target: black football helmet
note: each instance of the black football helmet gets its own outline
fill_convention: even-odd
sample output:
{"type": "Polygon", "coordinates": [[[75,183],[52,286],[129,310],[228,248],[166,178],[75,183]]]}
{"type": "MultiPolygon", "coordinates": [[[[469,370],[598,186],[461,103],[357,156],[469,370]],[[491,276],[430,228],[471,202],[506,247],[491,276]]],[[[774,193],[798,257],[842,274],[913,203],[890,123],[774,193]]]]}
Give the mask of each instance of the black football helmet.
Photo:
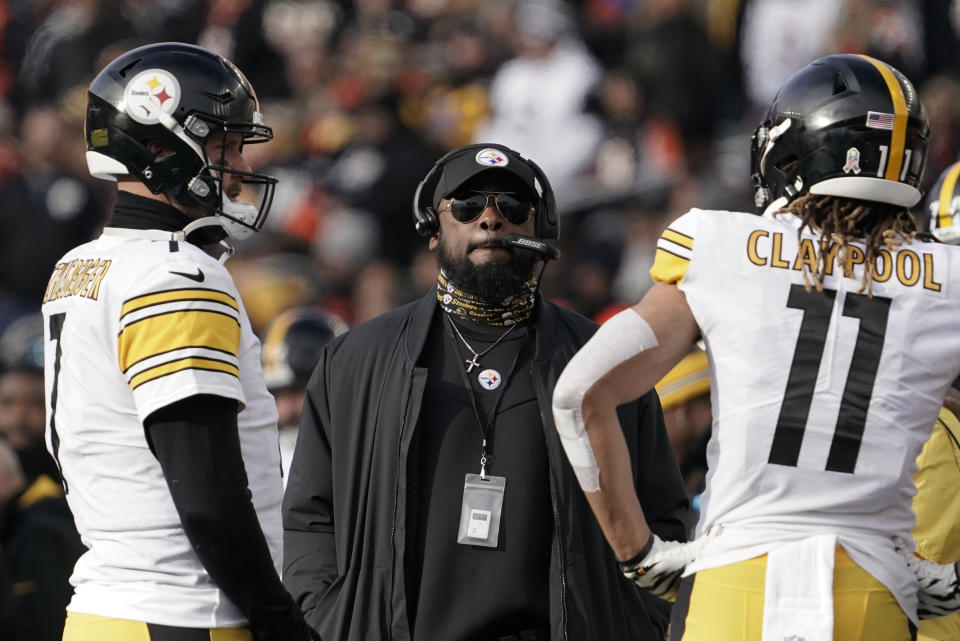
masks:
{"type": "Polygon", "coordinates": [[[960,244],[960,185],[957,180],[960,176],[960,162],[956,162],[944,170],[940,175],[929,193],[926,206],[919,214],[921,229],[929,232],[942,242],[953,244],[960,244]]]}
{"type": "Polygon", "coordinates": [[[816,60],[793,75],[780,89],[761,124],[754,132],[751,145],[751,181],[757,206],[761,211],[778,209],[805,193],[829,195],[913,207],[923,195],[918,186],[925,165],[929,134],[928,119],[914,87],[900,72],[883,62],[863,55],[830,55],[816,60]]]}
{"type": "Polygon", "coordinates": [[[348,328],[344,321],[310,307],[296,307],[279,314],[270,324],[265,333],[262,350],[263,371],[266,384],[271,391],[307,382],[319,358],[321,349],[331,339],[345,332],[348,328]]]}
{"type": "Polygon", "coordinates": [[[276,178],[225,167],[222,158],[207,158],[205,143],[214,132],[241,133],[245,145],[272,140],[273,130],[263,123],[259,103],[250,83],[230,61],[204,48],[182,43],[163,43],[144,46],[127,52],[108,64],[89,85],[85,124],[88,168],[94,177],[116,181],[118,176],[131,176],[144,184],[155,194],[166,193],[184,207],[214,216],[230,236],[240,239],[261,228],[271,205],[276,178]],[[226,173],[240,176],[245,187],[239,203],[231,201],[224,192],[222,176],[226,173]],[[172,152],[157,155],[148,150],[147,142],[156,141],[172,152]]]}

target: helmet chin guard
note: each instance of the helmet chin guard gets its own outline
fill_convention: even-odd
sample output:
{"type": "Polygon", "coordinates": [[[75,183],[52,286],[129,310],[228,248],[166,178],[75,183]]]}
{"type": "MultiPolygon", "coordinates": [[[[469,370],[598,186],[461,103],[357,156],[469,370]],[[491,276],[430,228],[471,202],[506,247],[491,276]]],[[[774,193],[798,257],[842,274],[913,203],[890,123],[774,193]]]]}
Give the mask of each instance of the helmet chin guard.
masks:
{"type": "Polygon", "coordinates": [[[231,201],[224,193],[221,206],[216,216],[224,229],[231,238],[242,240],[252,235],[258,229],[254,226],[259,213],[258,207],[252,203],[231,201]]]}

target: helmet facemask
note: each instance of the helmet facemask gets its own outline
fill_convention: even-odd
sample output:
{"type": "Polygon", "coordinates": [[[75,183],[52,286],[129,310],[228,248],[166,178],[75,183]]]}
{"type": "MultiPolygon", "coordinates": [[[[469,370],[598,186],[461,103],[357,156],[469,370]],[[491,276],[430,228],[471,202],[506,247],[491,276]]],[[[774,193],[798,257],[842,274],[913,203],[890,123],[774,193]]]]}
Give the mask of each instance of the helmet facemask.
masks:
{"type": "MultiPolygon", "coordinates": [[[[190,116],[187,120],[185,131],[201,139],[197,141],[203,164],[199,172],[187,182],[178,202],[189,208],[214,216],[230,237],[237,239],[246,238],[261,229],[271,206],[277,179],[263,174],[230,168],[225,158],[227,145],[220,145],[219,157],[208,157],[206,144],[217,131],[222,131],[224,138],[238,134],[242,137],[242,146],[266,142],[272,139],[272,130],[259,122],[237,124],[190,116]],[[237,176],[241,187],[239,193],[232,193],[225,185],[234,183],[226,176],[237,176]]],[[[259,119],[260,114],[256,111],[255,116],[259,119]]]]}
{"type": "Polygon", "coordinates": [[[93,176],[110,180],[135,178],[148,187],[153,194],[165,194],[193,217],[200,216],[184,230],[213,225],[220,226],[230,237],[243,238],[262,228],[272,202],[276,179],[264,174],[239,170],[226,165],[224,145],[218,157],[207,157],[207,144],[219,131],[224,137],[240,135],[243,146],[272,140],[273,131],[264,124],[255,93],[246,78],[232,63],[208,50],[180,43],[163,43],[132,50],[110,63],[89,85],[86,123],[87,161],[93,176]],[[231,193],[231,175],[238,177],[243,190],[238,194],[231,193]],[[153,141],[164,149],[158,154],[147,147],[153,141]]]}

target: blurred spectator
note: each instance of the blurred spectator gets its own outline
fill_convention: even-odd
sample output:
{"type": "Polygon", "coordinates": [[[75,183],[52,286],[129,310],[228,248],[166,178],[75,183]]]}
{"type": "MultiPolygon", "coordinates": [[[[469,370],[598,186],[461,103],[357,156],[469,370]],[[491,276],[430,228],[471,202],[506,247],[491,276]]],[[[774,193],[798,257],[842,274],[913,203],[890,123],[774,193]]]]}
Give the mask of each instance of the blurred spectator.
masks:
{"type": "Polygon", "coordinates": [[[960,77],[942,74],[929,78],[919,89],[930,123],[932,134],[929,146],[927,164],[922,181],[922,186],[926,191],[944,170],[956,160],[960,151],[960,77]]]}
{"type": "MultiPolygon", "coordinates": [[[[847,0],[744,0],[744,4],[740,53],[744,74],[745,89],[751,111],[754,115],[769,105],[779,88],[791,74],[831,48],[834,26],[840,18],[847,0]]],[[[760,119],[751,116],[751,121],[760,119]]]]}
{"type": "Polygon", "coordinates": [[[577,240],[564,255],[564,260],[558,262],[557,268],[562,269],[566,288],[562,296],[572,308],[592,319],[616,300],[613,285],[618,271],[623,250],[624,229],[623,218],[615,208],[607,208],[591,213],[577,224],[575,234],[577,240]]]}
{"type": "Polygon", "coordinates": [[[419,292],[410,292],[403,273],[390,262],[378,261],[365,266],[356,276],[352,301],[352,323],[357,324],[367,321],[416,297],[419,292]]]}
{"type": "MultiPolygon", "coordinates": [[[[278,11],[280,3],[263,0],[212,0],[208,5],[207,15],[203,30],[199,36],[198,43],[233,61],[245,74],[256,89],[260,100],[289,96],[291,91],[286,70],[286,59],[276,48],[274,42],[268,36],[265,20],[268,7],[278,11]]],[[[310,13],[304,13],[302,17],[307,18],[310,13]]]]}
{"type": "Polygon", "coordinates": [[[734,99],[736,86],[730,81],[735,76],[721,66],[722,56],[712,45],[703,22],[697,15],[692,0],[650,0],[645,3],[640,28],[632,32],[631,45],[627,52],[627,63],[652,104],[649,111],[659,117],[672,119],[680,130],[686,150],[686,164],[696,167],[702,167],[719,120],[739,118],[738,105],[734,99]]]}
{"type": "Polygon", "coordinates": [[[6,303],[25,309],[36,308],[39,304],[56,261],[67,249],[92,237],[105,219],[105,195],[90,186],[85,170],[79,174],[84,152],[82,143],[64,144],[64,140],[83,140],[77,125],[65,122],[57,109],[50,105],[30,108],[24,115],[20,129],[20,145],[15,163],[5,166],[0,162],[0,310],[6,303]]]}
{"type": "Polygon", "coordinates": [[[0,438],[12,446],[18,458],[20,468],[27,482],[31,482],[46,476],[54,485],[60,481],[59,471],[55,461],[48,451],[45,440],[45,393],[43,371],[44,348],[42,318],[38,311],[24,316],[10,324],[0,337],[0,438]]]}
{"type": "Polygon", "coordinates": [[[651,107],[649,99],[636,80],[626,68],[619,68],[606,72],[596,95],[596,107],[605,124],[604,138],[596,154],[592,173],[577,195],[569,198],[565,204],[568,211],[589,204],[590,200],[616,199],[635,196],[639,193],[667,186],[684,170],[687,162],[682,134],[672,117],[651,107]]]}
{"type": "Polygon", "coordinates": [[[236,257],[226,264],[228,269],[236,281],[254,332],[263,337],[266,326],[285,310],[299,306],[314,304],[323,297],[325,283],[319,279],[311,259],[307,256],[294,253],[277,252],[251,257],[236,257]]]}
{"type": "Polygon", "coordinates": [[[624,244],[620,266],[614,284],[614,294],[617,299],[632,303],[640,299],[653,282],[648,273],[653,264],[657,239],[668,221],[660,208],[665,206],[666,195],[660,196],[660,203],[654,194],[644,199],[639,198],[626,202],[623,211],[623,232],[624,244]]]}
{"type": "Polygon", "coordinates": [[[960,3],[955,0],[927,0],[921,4],[923,19],[923,31],[926,36],[923,41],[926,46],[926,54],[929,74],[947,73],[955,76],[960,76],[960,28],[960,3]]]}
{"type": "Polygon", "coordinates": [[[474,136],[477,142],[497,142],[513,148],[526,156],[540,159],[545,173],[551,177],[560,203],[567,196],[571,181],[588,169],[602,138],[602,124],[596,116],[586,113],[587,96],[596,89],[601,77],[601,68],[585,47],[577,32],[570,8],[559,0],[522,0],[517,6],[515,20],[517,57],[504,63],[492,79],[490,94],[493,116],[487,124],[479,127],[474,136]]]}
{"type": "Polygon", "coordinates": [[[706,353],[696,348],[686,356],[657,383],[656,388],[662,406],[667,433],[682,474],[688,494],[694,499],[693,504],[696,509],[698,503],[696,497],[705,489],[706,463],[706,444],[710,437],[712,417],[711,408],[709,367],[706,353]]]}
{"type": "Polygon", "coordinates": [[[488,26],[475,15],[463,18],[439,20],[432,26],[439,44],[435,52],[444,65],[431,65],[434,73],[439,76],[421,98],[422,103],[419,107],[419,129],[435,144],[444,149],[459,147],[472,141],[479,126],[490,118],[489,82],[496,68],[504,60],[504,49],[489,46],[492,35],[488,26]]]}
{"type": "MultiPolygon", "coordinates": [[[[29,30],[29,40],[25,43],[16,92],[17,102],[22,109],[57,101],[72,88],[86,85],[96,72],[92,63],[101,49],[107,44],[125,39],[137,31],[130,17],[138,12],[135,3],[131,0],[62,0],[53,2],[25,2],[18,18],[29,30]]],[[[154,13],[149,27],[156,28],[165,22],[154,13]]]]}
{"type": "Polygon", "coordinates": [[[372,214],[377,223],[379,234],[374,252],[381,257],[405,267],[419,246],[419,242],[409,223],[410,205],[415,187],[422,175],[431,167],[438,151],[401,123],[396,111],[396,95],[387,95],[376,101],[359,106],[350,114],[355,122],[355,135],[349,144],[338,153],[332,165],[326,171],[325,188],[353,208],[372,214]]]}
{"type": "Polygon", "coordinates": [[[62,636],[66,607],[74,591],[68,580],[76,561],[84,550],[73,523],[61,486],[45,475],[30,482],[24,475],[10,445],[0,439],[0,558],[11,579],[14,599],[25,623],[26,638],[32,641],[59,641],[62,636]]]}
{"type": "Polygon", "coordinates": [[[276,317],[267,328],[263,342],[262,357],[265,383],[276,401],[278,413],[279,442],[284,486],[287,481],[302,412],[306,385],[319,358],[321,348],[330,340],[346,331],[348,327],[341,319],[311,307],[297,307],[285,311],[276,317]]]}
{"type": "MultiPolygon", "coordinates": [[[[7,569],[6,557],[0,547],[0,627],[4,632],[4,641],[30,641],[28,634],[28,625],[20,609],[18,600],[14,595],[13,582],[7,569]]],[[[0,480],[0,484],[4,484],[5,480],[0,480]]]]}

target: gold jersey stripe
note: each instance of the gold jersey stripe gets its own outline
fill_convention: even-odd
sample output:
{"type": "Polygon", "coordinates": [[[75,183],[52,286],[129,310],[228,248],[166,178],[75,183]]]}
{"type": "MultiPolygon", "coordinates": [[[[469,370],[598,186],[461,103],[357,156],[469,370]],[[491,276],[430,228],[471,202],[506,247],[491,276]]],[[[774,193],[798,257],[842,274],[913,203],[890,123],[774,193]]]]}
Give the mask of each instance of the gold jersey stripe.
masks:
{"type": "Polygon", "coordinates": [[[227,356],[232,356],[236,357],[236,355],[228,351],[211,347],[208,345],[186,345],[158,352],[139,361],[133,363],[125,370],[122,372],[125,374],[131,369],[144,360],[148,358],[158,357],[178,351],[182,350],[197,349],[201,349],[219,352],[227,356]]]}
{"type": "Polygon", "coordinates": [[[693,250],[693,238],[676,231],[668,228],[662,234],[663,239],[670,241],[687,249],[693,250]]]}
{"type": "Polygon", "coordinates": [[[191,369],[198,370],[220,372],[239,378],[239,371],[236,365],[215,359],[192,357],[187,357],[156,366],[139,373],[131,378],[129,382],[129,387],[134,390],[141,385],[165,376],[191,369]]]}
{"type": "Polygon", "coordinates": [[[936,227],[941,229],[952,226],[951,214],[950,211],[954,192],[960,171],[960,163],[955,163],[948,171],[944,178],[938,197],[938,221],[936,227]]]}
{"type": "Polygon", "coordinates": [[[891,140],[887,166],[884,178],[889,180],[899,181],[904,155],[904,148],[908,116],[908,112],[903,90],[897,78],[891,69],[885,64],[866,55],[859,55],[876,67],[882,76],[890,92],[894,110],[894,127],[891,133],[891,140]]]}
{"type": "Polygon", "coordinates": [[[118,338],[118,365],[124,373],[133,365],[145,359],[173,350],[200,346],[238,356],[241,330],[236,319],[227,314],[206,310],[185,310],[150,316],[130,324],[122,330],[118,338]]]}
{"type": "Polygon", "coordinates": [[[217,290],[192,288],[186,289],[168,290],[147,294],[125,301],[121,309],[121,318],[130,313],[151,306],[173,302],[206,301],[220,303],[228,306],[239,312],[239,306],[234,298],[227,293],[217,290]]]}
{"type": "Polygon", "coordinates": [[[690,262],[688,258],[680,256],[662,248],[657,248],[654,263],[650,270],[650,276],[655,282],[676,283],[683,279],[690,262]]]}

